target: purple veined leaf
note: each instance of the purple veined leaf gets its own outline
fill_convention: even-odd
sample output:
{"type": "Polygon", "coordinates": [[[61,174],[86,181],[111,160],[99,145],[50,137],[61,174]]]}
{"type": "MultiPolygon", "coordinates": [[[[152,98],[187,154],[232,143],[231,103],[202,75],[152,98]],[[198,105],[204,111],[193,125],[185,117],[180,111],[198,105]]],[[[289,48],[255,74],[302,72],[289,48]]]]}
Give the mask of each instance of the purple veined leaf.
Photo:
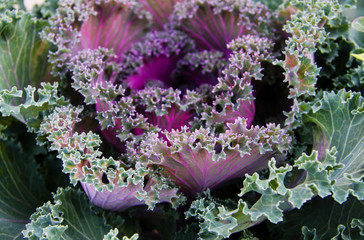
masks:
{"type": "Polygon", "coordinates": [[[200,8],[193,18],[183,22],[183,30],[187,32],[194,38],[196,42],[198,47],[202,49],[217,50],[224,52],[224,56],[228,56],[231,52],[226,48],[226,44],[238,36],[244,34],[244,28],[241,26],[237,27],[239,21],[237,17],[230,13],[226,12],[220,15],[214,15],[213,10],[210,6],[205,6],[200,8]]]}
{"type": "Polygon", "coordinates": [[[96,49],[100,47],[108,48],[113,50],[117,57],[117,61],[120,61],[119,57],[129,49],[133,43],[142,40],[150,27],[148,20],[140,18],[131,8],[120,3],[110,2],[97,5],[95,5],[96,15],[90,16],[88,20],[83,23],[80,29],[80,43],[75,47],[79,50],[88,49],[96,49]]]}
{"type": "Polygon", "coordinates": [[[157,116],[154,112],[150,113],[146,113],[147,119],[148,117],[148,122],[149,122],[153,125],[160,128],[163,132],[160,132],[160,136],[164,136],[163,137],[166,141],[167,139],[163,133],[164,130],[168,131],[175,130],[179,130],[184,126],[189,126],[189,121],[190,123],[195,115],[190,111],[182,111],[178,106],[174,105],[169,109],[167,109],[167,114],[161,116],[157,116]]]}
{"type": "Polygon", "coordinates": [[[264,24],[269,24],[269,19],[271,14],[264,5],[252,3],[251,1],[247,1],[243,4],[239,1],[204,1],[186,0],[181,4],[177,4],[175,11],[180,24],[180,28],[191,36],[195,41],[199,49],[210,50],[217,50],[223,52],[225,57],[228,58],[232,51],[227,48],[227,44],[232,40],[243,35],[250,34],[264,34],[265,28],[264,24]],[[262,23],[266,21],[263,25],[262,23]]]}
{"type": "Polygon", "coordinates": [[[240,101],[238,110],[234,110],[232,106],[230,106],[226,107],[226,112],[221,120],[220,118],[218,122],[232,123],[238,118],[245,118],[247,121],[247,127],[251,126],[254,119],[255,113],[255,107],[254,100],[252,101],[247,100],[244,100],[240,101]]]}
{"type": "Polygon", "coordinates": [[[60,6],[57,11],[56,16],[50,20],[50,27],[43,32],[42,36],[50,42],[57,46],[57,50],[51,53],[50,57],[50,61],[56,65],[58,69],[54,69],[59,74],[63,74],[63,69],[70,59],[77,55],[80,51],[89,49],[90,50],[101,48],[106,48],[112,50],[116,56],[114,61],[121,62],[121,55],[131,48],[131,44],[144,38],[145,34],[149,31],[151,25],[149,19],[144,15],[138,12],[130,3],[118,1],[107,1],[103,2],[86,0],[82,1],[69,0],[60,2],[60,6]]]}
{"type": "MultiPolygon", "coordinates": [[[[161,185],[156,178],[151,178],[146,181],[146,186],[142,183],[138,183],[136,184],[132,182],[126,183],[123,185],[117,185],[110,191],[106,189],[99,191],[96,189],[94,185],[86,183],[81,183],[83,189],[90,200],[93,204],[104,209],[114,211],[123,211],[131,207],[137,206],[144,205],[148,202],[152,202],[156,200],[155,194],[156,188],[161,187],[161,185]],[[143,197],[138,197],[140,195],[143,197]]],[[[159,202],[174,202],[173,198],[177,198],[177,189],[162,189],[158,192],[159,198],[159,202]]]]}
{"type": "Polygon", "coordinates": [[[150,12],[153,17],[153,25],[158,29],[163,29],[164,25],[169,22],[170,15],[174,12],[173,11],[175,4],[182,1],[183,0],[140,0],[140,1],[143,5],[143,9],[148,10],[146,11],[150,12]]]}
{"type": "Polygon", "coordinates": [[[147,163],[161,167],[166,175],[187,194],[194,195],[220,186],[230,180],[238,177],[242,177],[247,173],[251,173],[266,168],[268,162],[274,155],[279,156],[284,150],[288,149],[291,139],[285,131],[276,126],[271,124],[266,127],[253,127],[248,129],[246,123],[245,119],[237,118],[234,123],[228,125],[227,131],[215,137],[208,129],[201,128],[191,132],[187,127],[183,127],[180,131],[173,130],[169,132],[163,131],[169,141],[163,140],[155,134],[151,134],[149,139],[143,143],[145,147],[142,148],[143,155],[148,159],[147,163]]]}

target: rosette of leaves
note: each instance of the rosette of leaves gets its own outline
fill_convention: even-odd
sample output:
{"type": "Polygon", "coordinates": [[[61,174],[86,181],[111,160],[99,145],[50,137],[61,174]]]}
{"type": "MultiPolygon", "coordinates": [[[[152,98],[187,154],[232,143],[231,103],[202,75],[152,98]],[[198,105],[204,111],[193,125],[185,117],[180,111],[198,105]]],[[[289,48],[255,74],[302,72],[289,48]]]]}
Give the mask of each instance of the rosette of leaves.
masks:
{"type": "MultiPolygon", "coordinates": [[[[254,98],[252,92],[251,81],[262,79],[260,63],[272,59],[270,52],[273,42],[267,39],[273,34],[268,30],[274,15],[262,4],[250,2],[204,2],[184,1],[175,4],[170,16],[164,16],[161,22],[170,17],[171,24],[166,24],[162,31],[160,23],[153,24],[157,13],[152,11],[153,19],[148,12],[153,4],[147,1],[142,1],[134,5],[123,1],[97,2],[82,1],[76,2],[69,1],[62,4],[51,22],[51,26],[45,31],[43,36],[56,46],[57,50],[51,53],[51,60],[59,71],[61,77],[71,74],[73,80],[72,87],[84,96],[86,105],[95,105],[96,118],[101,126],[95,131],[101,131],[107,141],[115,146],[126,163],[134,167],[138,166],[138,156],[141,142],[145,141],[146,136],[154,133],[166,140],[170,134],[183,135],[189,129],[204,127],[207,135],[213,135],[219,131],[229,131],[228,124],[236,124],[237,119],[243,122],[247,119],[245,127],[247,132],[254,118],[254,98]],[[189,26],[203,24],[192,16],[198,17],[200,11],[205,12],[206,23],[218,21],[218,26],[206,25],[198,40],[189,26]],[[202,40],[209,41],[217,26],[222,35],[210,46],[202,47],[202,40]],[[201,78],[184,79],[188,71],[200,72],[201,78]],[[184,16],[178,9],[185,9],[184,16]],[[190,8],[195,5],[198,9],[190,8]],[[205,89],[213,90],[208,93],[205,89]]],[[[233,173],[227,180],[261,168],[266,165],[267,156],[260,158],[270,150],[273,155],[277,149],[271,146],[279,134],[283,145],[278,147],[278,152],[283,152],[290,139],[279,128],[269,125],[268,129],[256,127],[251,131],[256,132],[238,138],[251,138],[255,140],[246,140],[247,148],[259,153],[247,161],[257,161],[255,166],[233,173]],[[256,134],[269,136],[270,132],[276,132],[268,142],[273,141],[260,149],[256,134]]],[[[98,185],[105,176],[115,177],[104,168],[104,173],[91,177],[92,173],[84,175],[81,171],[66,171],[77,178],[80,173],[81,180],[90,175],[97,190],[103,190],[98,185]]],[[[216,185],[212,184],[196,190],[195,194],[216,185]]],[[[212,142],[223,142],[223,139],[213,138],[212,142]]],[[[241,152],[237,155],[246,156],[250,154],[241,152]]],[[[97,192],[88,189],[90,196],[97,192]]],[[[103,180],[111,184],[117,180],[103,180]]],[[[83,183],[84,188],[91,186],[83,183]]],[[[64,145],[59,151],[68,146],[64,145]]]]}
{"type": "MultiPolygon", "coordinates": [[[[334,44],[345,23],[341,15],[341,4],[333,0],[301,1],[285,1],[274,13],[259,1],[151,0],[128,1],[124,0],[104,1],[68,0],[59,2],[57,10],[47,13],[45,8],[40,7],[35,14],[46,19],[38,20],[20,11],[7,11],[0,16],[3,59],[1,63],[3,88],[0,98],[2,115],[14,116],[38,134],[38,142],[47,145],[63,163],[63,172],[67,173],[72,184],[80,184],[89,200],[79,190],[61,189],[54,196],[54,201],[46,203],[36,211],[23,234],[29,238],[76,238],[81,235],[93,238],[116,239],[123,228],[119,223],[109,226],[99,212],[118,211],[114,216],[122,216],[129,207],[145,205],[154,210],[157,203],[167,202],[157,207],[176,206],[184,200],[178,190],[193,197],[205,192],[206,198],[196,198],[186,216],[201,220],[199,238],[218,239],[258,224],[267,219],[274,224],[281,221],[286,211],[307,206],[312,198],[331,197],[338,203],[358,205],[362,198],[362,145],[362,98],[356,93],[342,91],[333,93],[315,91],[315,84],[320,73],[315,58],[316,47],[324,53],[334,50],[324,62],[329,67],[341,45],[334,44]],[[256,81],[269,78],[269,68],[274,60],[278,73],[284,72],[284,77],[289,86],[293,106],[284,128],[264,118],[262,126],[255,125],[262,120],[254,121],[256,109],[267,110],[268,106],[256,105],[255,98],[258,92],[256,81]],[[221,201],[209,196],[206,190],[225,186],[229,180],[243,178],[243,187],[234,205],[232,199],[221,201]],[[286,150],[301,152],[290,143],[311,137],[299,135],[302,128],[306,132],[313,132],[312,143],[304,143],[306,152],[284,161],[286,150]],[[60,84],[46,84],[42,82],[54,80],[47,74],[53,63],[53,74],[60,78],[60,84]],[[99,226],[101,231],[84,228],[88,223],[99,226]],[[104,209],[93,212],[91,203],[104,209]],[[88,217],[78,224],[76,219],[83,215],[88,217]],[[49,62],[44,61],[50,48],[49,62]],[[287,23],[281,32],[282,20],[287,23]],[[293,130],[288,135],[286,128],[293,130]]],[[[337,219],[351,219],[350,223],[337,221],[329,226],[343,236],[361,228],[361,211],[354,215],[349,212],[337,219]]],[[[304,234],[326,238],[321,223],[317,225],[302,223],[287,215],[292,227],[305,225],[304,234]]],[[[178,232],[185,234],[181,238],[193,235],[199,231],[196,222],[178,232]]],[[[337,87],[356,90],[343,73],[337,87]]],[[[5,154],[1,161],[6,164],[14,159],[5,154]]],[[[329,201],[327,208],[341,208],[329,201]]],[[[38,172],[34,168],[30,178],[38,172]]],[[[21,194],[12,188],[11,193],[21,194]]],[[[21,181],[29,179],[21,175],[21,181]]],[[[180,212],[176,211],[172,214],[176,217],[180,212]]],[[[159,225],[153,232],[161,230],[159,225]]],[[[23,215],[20,219],[25,224],[23,215]]]]}

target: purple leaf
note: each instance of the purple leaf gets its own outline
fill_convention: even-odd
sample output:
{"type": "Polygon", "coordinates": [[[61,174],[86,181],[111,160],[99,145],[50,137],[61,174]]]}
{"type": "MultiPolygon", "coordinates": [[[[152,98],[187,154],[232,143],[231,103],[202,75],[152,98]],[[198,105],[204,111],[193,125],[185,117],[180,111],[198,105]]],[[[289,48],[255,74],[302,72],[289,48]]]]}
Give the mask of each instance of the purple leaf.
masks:
{"type": "Polygon", "coordinates": [[[183,0],[140,0],[140,1],[143,5],[143,9],[144,9],[150,12],[153,17],[153,24],[157,29],[161,29],[163,28],[165,24],[169,22],[170,15],[173,13],[174,7],[177,2],[181,2],[183,0]]]}
{"type": "Polygon", "coordinates": [[[227,48],[227,44],[232,40],[243,35],[250,34],[260,34],[264,33],[266,26],[264,25],[269,25],[271,14],[266,7],[260,4],[249,1],[242,3],[239,1],[232,1],[227,3],[227,1],[190,1],[186,0],[176,8],[176,15],[180,22],[180,28],[191,36],[196,42],[199,49],[212,50],[218,50],[224,53],[224,57],[228,58],[232,51],[227,48]]]}
{"type": "Polygon", "coordinates": [[[175,130],[162,132],[167,136],[167,141],[163,140],[156,134],[150,134],[150,138],[143,143],[143,154],[147,160],[147,164],[156,165],[161,167],[166,175],[187,194],[194,195],[201,193],[210,188],[215,188],[234,178],[242,177],[247,173],[251,173],[266,168],[268,162],[274,155],[278,156],[288,149],[291,139],[288,134],[277,126],[271,124],[266,127],[256,127],[247,129],[247,123],[245,119],[237,118],[234,123],[228,124],[228,128],[226,132],[217,136],[207,129],[201,128],[192,132],[186,127],[182,127],[180,131],[175,130]]]}
{"type": "Polygon", "coordinates": [[[95,49],[102,47],[112,49],[118,58],[129,49],[133,43],[142,39],[145,35],[149,27],[147,20],[139,18],[130,8],[121,4],[113,3],[106,4],[103,4],[99,6],[95,6],[97,14],[90,17],[87,21],[83,23],[80,29],[80,44],[77,46],[78,50],[87,49],[95,49]]]}

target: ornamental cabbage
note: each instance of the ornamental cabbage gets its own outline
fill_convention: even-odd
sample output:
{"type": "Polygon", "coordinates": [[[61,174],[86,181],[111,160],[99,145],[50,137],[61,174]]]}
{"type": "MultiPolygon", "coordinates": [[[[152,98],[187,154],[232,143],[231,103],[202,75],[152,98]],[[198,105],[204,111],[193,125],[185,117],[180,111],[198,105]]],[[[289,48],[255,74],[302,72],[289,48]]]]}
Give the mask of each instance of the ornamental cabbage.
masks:
{"type": "Polygon", "coordinates": [[[364,197],[363,166],[364,132],[362,62],[358,57],[362,52],[358,36],[349,31],[351,20],[357,28],[358,20],[346,18],[344,9],[354,5],[354,1],[320,0],[269,1],[263,0],[48,0],[26,11],[24,1],[0,1],[0,170],[0,191],[4,193],[0,199],[0,235],[7,239],[23,238],[34,239],[224,239],[235,233],[242,239],[263,238],[282,239],[308,237],[322,239],[351,236],[358,239],[363,236],[364,210],[339,212],[351,205],[359,206],[364,197]],[[309,219],[313,210],[324,220],[313,223],[309,219]],[[336,215],[336,221],[324,219],[336,215]],[[322,212],[318,212],[315,206],[321,206],[322,212]],[[306,215],[298,219],[300,211],[306,215]]]}

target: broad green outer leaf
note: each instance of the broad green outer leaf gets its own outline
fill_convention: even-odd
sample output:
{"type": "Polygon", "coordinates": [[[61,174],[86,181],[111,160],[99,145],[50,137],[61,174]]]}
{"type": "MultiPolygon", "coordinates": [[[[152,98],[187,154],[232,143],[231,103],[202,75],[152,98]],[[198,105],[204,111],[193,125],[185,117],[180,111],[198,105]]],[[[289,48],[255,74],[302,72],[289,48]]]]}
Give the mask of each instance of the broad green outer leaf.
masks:
{"type": "MultiPolygon", "coordinates": [[[[59,188],[54,196],[54,203],[48,202],[38,209],[31,217],[31,223],[27,224],[26,228],[23,232],[24,236],[30,239],[67,239],[71,240],[96,239],[116,239],[117,229],[111,230],[111,227],[106,225],[104,217],[100,214],[96,214],[98,209],[92,209],[92,205],[83,192],[70,187],[65,189],[59,188]]],[[[137,239],[138,235],[134,235],[131,239],[137,239]]]]}
{"type": "Polygon", "coordinates": [[[36,208],[40,206],[51,197],[50,193],[45,187],[45,183],[41,178],[37,171],[37,165],[32,157],[26,156],[23,152],[19,144],[11,140],[4,141],[0,139],[0,225],[0,239],[4,240],[11,239],[22,239],[21,231],[24,229],[26,223],[28,223],[30,215],[34,212],[36,208]]]}
{"type": "MultiPolygon", "coordinates": [[[[364,174],[364,100],[359,93],[346,92],[342,90],[336,94],[325,92],[322,99],[313,107],[313,112],[303,116],[304,122],[313,122],[317,127],[313,134],[315,139],[314,148],[322,153],[322,149],[335,147],[337,151],[336,156],[336,163],[343,164],[343,168],[333,171],[329,179],[336,181],[333,190],[335,200],[341,203],[345,201],[350,191],[360,199],[364,199],[364,183],[360,180],[364,174]]],[[[322,163],[328,163],[328,159],[320,159],[322,163]]]]}
{"type": "Polygon", "coordinates": [[[364,205],[363,201],[359,201],[353,197],[350,197],[347,202],[340,204],[336,202],[330,197],[323,198],[325,199],[316,198],[303,206],[302,209],[286,213],[284,219],[283,223],[271,227],[273,231],[280,231],[280,239],[299,239],[303,233],[308,240],[313,238],[323,240],[330,239],[341,236],[339,239],[355,240],[364,239],[364,232],[361,233],[362,226],[360,223],[364,217],[364,205]],[[310,238],[309,235],[313,235],[310,238]]]}
{"type": "MultiPolygon", "coordinates": [[[[50,71],[50,65],[47,61],[49,43],[41,40],[38,33],[47,25],[47,21],[35,19],[28,13],[13,11],[7,11],[0,14],[0,90],[6,89],[10,90],[14,86],[21,90],[26,86],[31,85],[34,87],[38,87],[41,81],[50,81],[51,79],[48,74],[50,71]]],[[[17,101],[18,104],[22,102],[17,101]]]]}

